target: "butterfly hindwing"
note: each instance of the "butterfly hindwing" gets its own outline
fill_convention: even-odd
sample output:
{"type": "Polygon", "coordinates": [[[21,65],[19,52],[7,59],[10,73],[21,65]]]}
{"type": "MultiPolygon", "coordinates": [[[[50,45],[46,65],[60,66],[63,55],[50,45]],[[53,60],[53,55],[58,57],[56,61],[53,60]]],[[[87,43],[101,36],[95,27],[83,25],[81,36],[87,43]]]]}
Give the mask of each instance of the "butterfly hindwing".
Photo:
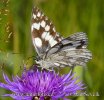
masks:
{"type": "Polygon", "coordinates": [[[75,33],[72,35],[66,38],[62,39],[62,41],[61,41],[55,45],[47,51],[47,56],[48,56],[54,53],[64,50],[69,50],[67,49],[71,50],[73,50],[77,49],[75,50],[80,49],[86,48],[88,43],[88,39],[86,35],[87,34],[82,32],[78,32],[76,33],[75,33]]]}
{"type": "Polygon", "coordinates": [[[52,61],[56,64],[57,62],[57,65],[60,65],[60,67],[67,66],[74,66],[79,65],[84,66],[89,59],[91,59],[91,55],[92,56],[90,51],[86,49],[88,41],[86,34],[87,33],[80,32],[76,33],[72,35],[67,38],[64,39],[51,48],[47,53],[46,59],[47,58],[51,56],[51,60],[52,58],[56,59],[52,61]]]}

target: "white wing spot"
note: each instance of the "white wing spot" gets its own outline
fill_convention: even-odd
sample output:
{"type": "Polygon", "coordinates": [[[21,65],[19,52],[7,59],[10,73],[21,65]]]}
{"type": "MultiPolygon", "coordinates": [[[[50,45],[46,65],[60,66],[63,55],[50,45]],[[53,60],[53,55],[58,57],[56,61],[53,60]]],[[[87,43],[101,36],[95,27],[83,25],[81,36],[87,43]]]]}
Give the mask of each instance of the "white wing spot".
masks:
{"type": "Polygon", "coordinates": [[[55,40],[54,39],[51,35],[51,38],[49,39],[49,43],[51,47],[55,45],[56,43],[57,45],[57,41],[55,40]]]}
{"type": "Polygon", "coordinates": [[[39,18],[41,14],[39,11],[37,15],[39,18]]]}
{"type": "Polygon", "coordinates": [[[42,35],[42,39],[45,39],[45,37],[47,34],[47,32],[43,32],[42,35]]]}
{"type": "Polygon", "coordinates": [[[52,37],[49,32],[43,32],[42,35],[42,39],[45,39],[46,41],[50,41],[50,40],[52,37]]]}
{"type": "Polygon", "coordinates": [[[55,39],[54,41],[50,43],[51,47],[55,45],[56,43],[57,45],[57,41],[55,39]]]}
{"type": "Polygon", "coordinates": [[[43,27],[45,27],[45,23],[46,24],[44,20],[39,24],[43,27]]]}
{"type": "Polygon", "coordinates": [[[55,33],[55,28],[53,26],[53,30],[55,33]]]}
{"type": "Polygon", "coordinates": [[[33,12],[33,17],[35,20],[36,16],[33,12]]]}
{"type": "Polygon", "coordinates": [[[36,44],[37,47],[41,47],[42,46],[42,42],[41,39],[37,37],[38,38],[34,38],[33,41],[34,47],[36,44]]]}
{"type": "Polygon", "coordinates": [[[48,31],[45,37],[45,40],[49,41],[51,39],[49,38],[53,38],[52,37],[48,31]]]}
{"type": "Polygon", "coordinates": [[[48,24],[45,28],[45,31],[49,31],[50,27],[48,24]]]}
{"type": "Polygon", "coordinates": [[[33,23],[31,27],[31,31],[33,31],[34,28],[38,30],[40,29],[40,23],[33,23]]]}

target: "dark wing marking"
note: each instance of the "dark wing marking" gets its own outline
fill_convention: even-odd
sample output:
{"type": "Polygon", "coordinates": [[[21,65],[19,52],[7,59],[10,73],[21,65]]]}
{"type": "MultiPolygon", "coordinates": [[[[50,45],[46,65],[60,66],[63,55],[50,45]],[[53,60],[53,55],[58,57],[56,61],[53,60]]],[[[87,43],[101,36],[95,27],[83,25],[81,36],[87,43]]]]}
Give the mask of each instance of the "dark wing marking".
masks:
{"type": "Polygon", "coordinates": [[[60,67],[69,66],[74,66],[79,65],[84,66],[89,59],[91,59],[92,56],[90,51],[86,49],[88,42],[88,40],[86,34],[87,33],[79,32],[77,33],[76,33],[67,38],[64,39],[51,48],[47,53],[46,57],[54,55],[52,56],[55,56],[54,59],[56,62],[58,66],[59,63],[60,67]]]}
{"type": "Polygon", "coordinates": [[[70,49],[68,50],[82,49],[87,47],[88,39],[86,35],[86,33],[81,32],[77,32],[79,33],[76,33],[72,35],[67,38],[64,39],[55,45],[47,51],[47,56],[51,55],[51,54],[59,52],[65,50],[70,49]]]}
{"type": "Polygon", "coordinates": [[[59,42],[60,40],[61,42],[61,38],[56,31],[54,26],[52,22],[47,18],[48,17],[43,14],[45,13],[43,13],[36,7],[34,7],[32,11],[31,27],[32,38],[33,44],[39,56],[44,55],[48,49],[49,49],[59,42]]]}

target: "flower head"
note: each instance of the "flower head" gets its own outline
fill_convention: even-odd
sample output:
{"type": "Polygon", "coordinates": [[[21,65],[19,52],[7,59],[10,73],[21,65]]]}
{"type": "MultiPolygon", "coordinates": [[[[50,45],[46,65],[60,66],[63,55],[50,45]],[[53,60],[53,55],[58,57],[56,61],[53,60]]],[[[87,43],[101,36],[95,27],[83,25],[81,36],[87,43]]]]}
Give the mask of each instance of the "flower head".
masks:
{"type": "Polygon", "coordinates": [[[9,96],[17,100],[57,100],[59,98],[65,99],[65,96],[68,96],[70,94],[78,93],[76,92],[83,89],[83,84],[80,82],[76,82],[78,78],[75,78],[73,79],[74,74],[73,73],[72,75],[70,70],[69,74],[64,75],[60,76],[59,74],[55,73],[55,71],[45,71],[47,70],[40,71],[37,69],[34,70],[27,70],[23,72],[21,77],[15,76],[16,77],[12,77],[12,81],[10,81],[7,75],[3,74],[3,76],[6,82],[6,84],[2,83],[0,83],[0,87],[4,88],[8,90],[12,91],[12,94],[6,94],[3,96],[9,96]]]}

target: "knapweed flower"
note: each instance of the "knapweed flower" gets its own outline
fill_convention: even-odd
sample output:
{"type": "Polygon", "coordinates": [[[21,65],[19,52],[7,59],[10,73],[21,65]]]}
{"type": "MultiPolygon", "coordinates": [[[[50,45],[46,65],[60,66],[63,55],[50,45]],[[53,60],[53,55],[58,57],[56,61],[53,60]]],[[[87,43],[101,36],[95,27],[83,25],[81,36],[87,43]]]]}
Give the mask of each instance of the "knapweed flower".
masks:
{"type": "Polygon", "coordinates": [[[71,70],[68,74],[62,75],[58,75],[60,74],[55,73],[55,71],[45,71],[47,70],[40,71],[37,69],[33,69],[35,70],[27,70],[23,72],[21,77],[15,76],[16,77],[12,77],[12,81],[11,82],[7,75],[3,74],[4,79],[6,82],[6,84],[2,83],[0,83],[0,87],[4,88],[13,92],[10,94],[5,94],[2,96],[9,96],[16,100],[57,100],[61,98],[62,99],[66,99],[65,97],[71,94],[74,94],[81,90],[83,90],[83,84],[80,82],[76,82],[78,78],[73,78],[74,74],[71,73],[71,70]]]}

